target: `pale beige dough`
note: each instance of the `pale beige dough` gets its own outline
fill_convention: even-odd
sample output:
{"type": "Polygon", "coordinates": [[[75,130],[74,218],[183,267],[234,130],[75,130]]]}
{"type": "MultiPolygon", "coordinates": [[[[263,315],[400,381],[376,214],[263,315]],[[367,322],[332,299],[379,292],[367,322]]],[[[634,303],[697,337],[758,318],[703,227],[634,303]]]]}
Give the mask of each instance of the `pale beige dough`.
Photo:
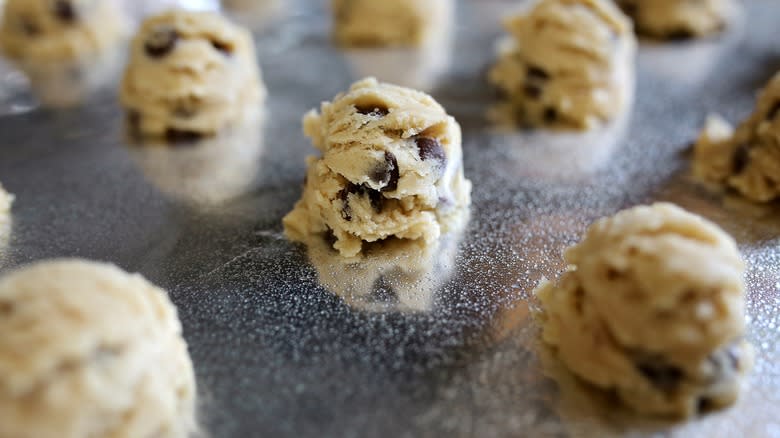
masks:
{"type": "Polygon", "coordinates": [[[614,392],[630,407],[642,413],[686,417],[705,409],[717,408],[733,403],[738,395],[741,382],[752,363],[752,348],[744,341],[745,307],[744,265],[734,240],[714,224],[669,203],[633,208],[598,221],[590,227],[581,242],[567,250],[564,257],[569,267],[557,284],[544,281],[535,292],[542,305],[543,340],[556,348],[559,358],[576,375],[599,388],[614,392]]]}
{"type": "Polygon", "coordinates": [[[655,38],[670,39],[684,39],[701,37],[722,31],[726,26],[735,9],[736,3],[732,0],[617,0],[618,5],[634,20],[637,33],[655,38]]]}
{"type": "Polygon", "coordinates": [[[724,185],[736,190],[745,197],[755,202],[770,202],[780,198],[780,72],[769,83],[760,94],[753,114],[735,130],[729,123],[718,117],[710,117],[694,148],[693,171],[696,176],[704,180],[724,185]]]}
{"type": "Polygon", "coordinates": [[[444,28],[454,7],[453,0],[399,0],[387,1],[365,0],[332,0],[331,3],[334,20],[333,29],[334,37],[339,44],[346,46],[419,46],[436,37],[444,28]]]}
{"type": "Polygon", "coordinates": [[[266,93],[256,59],[251,33],[215,13],[174,10],[147,19],[133,41],[130,60],[125,73],[120,92],[121,102],[128,112],[131,130],[143,136],[157,137],[166,136],[175,138],[213,135],[233,125],[244,122],[247,118],[256,117],[266,93]]]}
{"type": "Polygon", "coordinates": [[[368,311],[388,311],[419,312],[432,310],[439,287],[449,279],[454,269],[458,246],[466,221],[460,228],[440,237],[437,241],[429,244],[422,240],[391,239],[364,245],[363,251],[356,257],[339,257],[328,238],[309,239],[308,252],[309,259],[317,270],[320,284],[341,298],[348,304],[356,309],[368,311]]]}
{"type": "Polygon", "coordinates": [[[7,274],[0,279],[0,383],[0,438],[88,438],[185,437],[195,429],[194,411],[195,385],[193,370],[176,311],[166,294],[137,274],[128,274],[112,265],[76,260],[56,260],[37,263],[7,274]]]}
{"type": "Polygon", "coordinates": [[[8,0],[5,5],[0,30],[0,46],[5,56],[19,63],[25,64],[48,63],[68,63],[90,59],[101,55],[110,50],[117,50],[117,45],[126,39],[129,29],[129,19],[117,2],[112,0],[8,0]]]}
{"type": "Polygon", "coordinates": [[[504,23],[512,38],[504,41],[499,51],[499,60],[489,73],[489,80],[507,96],[508,102],[499,109],[510,114],[523,124],[532,127],[553,127],[584,130],[593,128],[611,120],[626,111],[633,101],[635,70],[636,39],[630,22],[610,0],[541,0],[529,10],[510,18],[504,23]]]}
{"type": "Polygon", "coordinates": [[[466,218],[470,199],[471,184],[463,175],[460,126],[433,98],[421,92],[384,83],[368,78],[354,84],[347,93],[338,95],[333,101],[323,103],[320,112],[313,110],[304,117],[304,131],[322,155],[307,158],[308,170],[302,198],[284,219],[285,232],[290,239],[306,243],[311,239],[320,239],[327,233],[333,233],[335,240],[334,247],[345,257],[358,256],[364,243],[393,238],[434,242],[444,232],[458,228],[466,218]]]}

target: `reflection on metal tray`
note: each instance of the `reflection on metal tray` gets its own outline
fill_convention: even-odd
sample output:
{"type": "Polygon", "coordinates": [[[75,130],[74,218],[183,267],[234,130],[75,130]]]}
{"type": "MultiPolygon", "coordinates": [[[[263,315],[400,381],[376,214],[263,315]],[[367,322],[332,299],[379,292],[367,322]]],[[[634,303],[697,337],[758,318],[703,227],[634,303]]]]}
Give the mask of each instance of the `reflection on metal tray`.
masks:
{"type": "Polygon", "coordinates": [[[495,96],[483,78],[500,31],[499,17],[517,2],[494,0],[460,1],[454,29],[447,42],[426,53],[345,53],[331,46],[325,2],[299,0],[280,4],[275,19],[256,21],[259,58],[270,93],[263,131],[249,135],[245,151],[236,142],[219,146],[226,154],[243,153],[250,168],[197,150],[140,152],[124,141],[121,112],[111,91],[96,96],[79,108],[57,111],[39,110],[0,117],[0,181],[17,196],[10,242],[0,252],[0,271],[40,258],[73,256],[112,261],[168,289],[178,307],[197,372],[203,425],[213,437],[284,436],[584,436],[630,435],[779,437],[780,391],[780,222],[777,206],[760,206],[702,188],[689,178],[685,150],[709,112],[716,111],[735,121],[750,113],[755,93],[780,66],[778,8],[775,0],[746,1],[747,32],[734,31],[706,41],[661,46],[645,43],[640,50],[636,104],[625,126],[583,137],[494,131],[483,118],[495,96]],[[536,328],[528,309],[529,293],[542,276],[553,277],[563,268],[560,254],[595,218],[653,199],[674,202],[721,225],[737,239],[749,265],[749,338],[757,348],[757,363],[747,389],[736,406],[685,424],[650,423],[622,416],[563,373],[536,344],[536,328]],[[299,128],[302,114],[366,74],[411,80],[433,94],[463,125],[466,174],[474,183],[472,217],[457,246],[445,256],[447,274],[425,283],[436,287],[435,294],[410,301],[413,312],[385,306],[352,306],[317,283],[317,271],[301,248],[283,239],[280,220],[300,195],[305,156],[314,152],[299,128]],[[221,165],[238,166],[233,176],[221,165]]]}

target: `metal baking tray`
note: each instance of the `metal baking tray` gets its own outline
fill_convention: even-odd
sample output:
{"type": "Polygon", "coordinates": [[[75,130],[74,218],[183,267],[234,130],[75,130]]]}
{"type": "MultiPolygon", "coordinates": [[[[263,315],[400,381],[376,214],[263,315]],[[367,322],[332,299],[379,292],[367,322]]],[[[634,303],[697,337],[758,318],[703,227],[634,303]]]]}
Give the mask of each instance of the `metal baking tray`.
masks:
{"type": "Polygon", "coordinates": [[[100,92],[75,109],[13,111],[0,118],[0,181],[17,196],[10,239],[0,251],[0,272],[44,257],[79,257],[111,261],[167,289],[179,310],[199,384],[200,420],[209,436],[218,437],[581,436],[780,437],[780,218],[778,205],[758,205],[700,186],[689,177],[687,150],[709,111],[738,122],[750,113],[756,92],[780,67],[780,8],[775,0],[745,1],[743,18],[725,35],[702,41],[662,45],[643,42],[639,53],[636,103],[628,118],[598,132],[582,135],[506,131],[491,127],[484,116],[496,99],[484,77],[501,31],[499,17],[522,2],[493,0],[459,1],[454,25],[442,44],[420,51],[342,51],[331,45],[325,1],[299,0],[239,18],[255,29],[259,60],[269,92],[264,125],[246,137],[170,149],[133,147],[124,139],[122,114],[112,90],[100,92]],[[537,344],[537,328],[529,311],[530,293],[542,276],[553,278],[562,270],[561,251],[576,241],[591,221],[636,204],[668,200],[718,223],[736,238],[748,263],[748,337],[757,349],[757,363],[737,405],[686,423],[634,420],[601,403],[577,382],[563,377],[537,344]],[[422,297],[408,306],[394,306],[388,285],[373,298],[390,304],[377,306],[342,298],[323,287],[303,248],[284,240],[280,221],[300,195],[305,156],[315,152],[301,132],[301,115],[368,74],[424,88],[464,126],[465,173],[474,183],[472,214],[467,229],[430,264],[441,274],[414,287],[422,297]]]}

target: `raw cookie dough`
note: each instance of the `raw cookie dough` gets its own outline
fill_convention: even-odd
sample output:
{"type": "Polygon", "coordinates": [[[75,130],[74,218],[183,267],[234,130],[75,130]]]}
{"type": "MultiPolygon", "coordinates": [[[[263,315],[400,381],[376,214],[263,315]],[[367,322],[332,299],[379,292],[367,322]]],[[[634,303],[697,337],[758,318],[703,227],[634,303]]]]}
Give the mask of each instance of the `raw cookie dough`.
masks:
{"type": "Polygon", "coordinates": [[[216,13],[175,10],[147,19],[133,41],[131,56],[120,90],[121,102],[127,110],[131,131],[141,136],[166,137],[172,140],[213,135],[228,127],[257,116],[265,91],[255,57],[255,51],[251,34],[216,13]]]}
{"type": "Polygon", "coordinates": [[[195,429],[194,412],[195,385],[193,370],[176,311],[165,293],[137,274],[129,274],[111,265],[75,260],[59,260],[38,263],[0,277],[0,374],[0,438],[170,437],[183,438],[195,429]]]}
{"type": "Polygon", "coordinates": [[[432,310],[435,302],[435,295],[440,286],[449,279],[454,269],[459,241],[466,222],[459,230],[453,230],[432,244],[428,244],[422,240],[406,240],[396,239],[366,244],[360,256],[347,258],[339,256],[332,246],[332,242],[326,238],[309,240],[308,253],[309,259],[317,270],[320,284],[343,299],[349,305],[360,310],[371,311],[400,311],[411,312],[432,310]]]}
{"type": "Polygon", "coordinates": [[[335,241],[333,245],[344,257],[357,256],[365,243],[394,238],[413,240],[421,239],[428,243],[436,241],[442,233],[457,229],[466,220],[472,184],[463,176],[460,126],[439,104],[426,94],[406,88],[378,82],[370,77],[354,84],[346,94],[340,94],[331,102],[323,102],[320,114],[313,110],[304,117],[304,131],[321,153],[321,157],[309,157],[307,176],[302,198],[284,219],[285,232],[290,239],[306,243],[332,233],[335,241]]]}
{"type": "Polygon", "coordinates": [[[636,39],[630,22],[610,0],[541,0],[531,10],[506,20],[506,27],[513,38],[506,40],[500,49],[498,62],[489,73],[489,79],[508,97],[508,103],[498,112],[509,112],[518,120],[529,127],[553,127],[586,130],[608,121],[623,113],[632,102],[635,78],[636,39]]]}
{"type": "Polygon", "coordinates": [[[370,47],[385,46],[420,46],[438,34],[454,8],[453,0],[398,0],[388,1],[366,0],[331,0],[334,21],[333,30],[336,41],[341,45],[370,47]]]}
{"type": "Polygon", "coordinates": [[[123,41],[128,31],[128,19],[115,0],[8,0],[5,6],[0,31],[0,46],[5,56],[19,63],[52,63],[71,62],[87,58],[92,58],[109,50],[114,50],[119,42],[123,41]]]}
{"type": "Polygon", "coordinates": [[[617,4],[622,8],[624,12],[634,20],[637,33],[655,38],[670,39],[687,39],[705,36],[722,31],[726,26],[729,19],[735,8],[734,0],[617,0],[617,4]]]}
{"type": "Polygon", "coordinates": [[[693,171],[696,176],[704,180],[721,184],[734,189],[752,201],[769,202],[780,198],[780,72],[769,83],[759,96],[754,113],[736,129],[719,117],[710,117],[694,148],[693,171]]]}
{"type": "Polygon", "coordinates": [[[557,348],[560,359],[580,378],[604,390],[613,391],[630,407],[642,413],[683,417],[733,403],[738,395],[740,383],[752,363],[752,349],[744,340],[744,266],[734,240],[714,224],[670,204],[657,204],[630,209],[598,221],[590,227],[583,241],[567,250],[564,257],[569,267],[557,284],[543,282],[535,292],[542,304],[543,341],[557,348]]]}

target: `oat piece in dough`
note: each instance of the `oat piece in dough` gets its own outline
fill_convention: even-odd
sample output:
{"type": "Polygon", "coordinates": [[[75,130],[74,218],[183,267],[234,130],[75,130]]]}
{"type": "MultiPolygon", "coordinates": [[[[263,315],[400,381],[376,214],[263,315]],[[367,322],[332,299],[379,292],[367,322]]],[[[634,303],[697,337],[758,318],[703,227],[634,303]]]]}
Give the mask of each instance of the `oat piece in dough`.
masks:
{"type": "Polygon", "coordinates": [[[630,21],[608,0],[542,0],[531,9],[507,20],[505,25],[512,38],[505,41],[500,50],[498,62],[489,73],[489,78],[506,96],[508,101],[505,109],[525,125],[532,127],[551,127],[586,130],[613,119],[628,109],[633,100],[636,42],[630,21]]]}
{"type": "Polygon", "coordinates": [[[0,29],[0,46],[4,55],[24,67],[28,64],[51,63],[66,63],[93,58],[110,50],[116,50],[117,44],[123,41],[127,35],[129,23],[128,18],[115,0],[8,0],[5,6],[0,29]]]}
{"type": "Polygon", "coordinates": [[[147,19],[133,41],[130,60],[121,86],[121,102],[127,110],[131,130],[141,136],[158,137],[166,136],[173,140],[213,135],[222,130],[257,115],[265,90],[256,61],[253,40],[249,32],[215,13],[174,10],[147,19]]]}
{"type": "Polygon", "coordinates": [[[752,363],[752,349],[744,340],[744,266],[734,240],[714,224],[670,204],[637,207],[598,221],[590,227],[583,241],[567,250],[564,257],[569,267],[557,284],[543,282],[535,292],[542,304],[543,340],[556,348],[561,361],[580,378],[605,390],[614,391],[628,406],[641,413],[686,417],[700,411],[730,405],[737,398],[741,381],[752,363]]]}
{"type": "Polygon", "coordinates": [[[388,1],[366,0],[332,0],[331,4],[334,19],[333,30],[336,41],[341,45],[355,47],[405,46],[418,46],[424,44],[440,32],[442,27],[454,7],[453,0],[398,0],[388,1]]]}
{"type": "Polygon", "coordinates": [[[669,39],[675,40],[701,37],[720,32],[725,28],[736,6],[734,0],[617,0],[617,4],[633,19],[637,33],[654,38],[669,39]]]}
{"type": "Polygon", "coordinates": [[[306,243],[312,239],[321,239],[331,232],[335,241],[334,246],[345,258],[360,254],[363,243],[392,238],[415,240],[421,239],[429,243],[437,240],[441,234],[458,228],[466,218],[470,199],[471,183],[463,177],[460,125],[432,98],[421,92],[384,83],[368,78],[354,84],[347,93],[338,95],[332,102],[323,103],[319,113],[313,110],[304,117],[304,131],[322,155],[308,158],[307,178],[301,199],[284,219],[285,232],[290,239],[306,243]]]}
{"type": "Polygon", "coordinates": [[[693,171],[696,176],[704,180],[724,185],[734,189],[750,200],[760,202],[768,202],[780,199],[780,73],[778,73],[760,94],[753,114],[734,131],[733,127],[720,117],[711,117],[694,147],[693,171]]]}
{"type": "Polygon", "coordinates": [[[176,311],[165,293],[137,274],[129,274],[111,265],[75,260],[58,260],[38,263],[0,277],[0,386],[0,438],[168,437],[183,438],[195,429],[194,412],[195,386],[193,370],[176,311]]]}

